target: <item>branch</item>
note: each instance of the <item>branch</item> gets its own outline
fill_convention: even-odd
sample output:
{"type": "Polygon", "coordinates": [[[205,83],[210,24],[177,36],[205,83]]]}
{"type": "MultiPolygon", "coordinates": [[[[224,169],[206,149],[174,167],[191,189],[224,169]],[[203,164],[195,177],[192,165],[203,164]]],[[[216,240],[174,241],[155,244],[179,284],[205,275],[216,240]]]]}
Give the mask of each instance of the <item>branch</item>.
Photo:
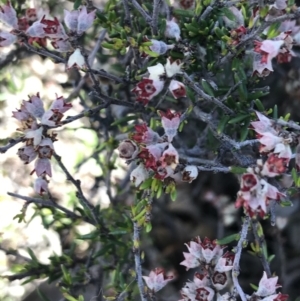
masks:
{"type": "MultiPolygon", "coordinates": [[[[88,209],[96,225],[100,225],[102,224],[99,219],[96,215],[94,206],[86,199],[82,191],[81,186],[81,181],[79,180],[75,180],[64,165],[61,160],[61,157],[54,152],[53,155],[57,162],[60,167],[66,175],[67,176],[67,180],[72,182],[72,184],[76,187],[77,191],[76,195],[78,199],[83,207],[83,208],[88,209]]],[[[107,229],[103,228],[104,232],[105,230],[107,229]]]]}
{"type": "Polygon", "coordinates": [[[17,194],[9,192],[7,192],[8,195],[24,200],[29,203],[33,203],[41,205],[45,207],[52,207],[62,211],[67,215],[67,217],[74,219],[82,219],[89,223],[94,224],[89,219],[78,215],[62,206],[56,203],[51,201],[38,198],[35,198],[24,196],[17,194]]]}
{"type": "Polygon", "coordinates": [[[141,299],[141,301],[147,301],[147,299],[145,296],[144,290],[144,286],[142,276],[141,258],[140,253],[140,241],[139,232],[140,230],[137,222],[133,222],[133,232],[134,230],[133,237],[134,250],[135,268],[137,281],[141,299]]]}
{"type": "Polygon", "coordinates": [[[135,0],[132,0],[132,3],[133,5],[139,12],[144,18],[147,24],[148,23],[151,27],[152,25],[152,19],[139,3],[135,0]]]}
{"type": "Polygon", "coordinates": [[[153,6],[152,23],[151,25],[152,29],[152,35],[157,35],[158,33],[157,22],[158,24],[158,18],[160,6],[161,0],[153,0],[153,6]]]}
{"type": "Polygon", "coordinates": [[[230,115],[234,115],[234,111],[225,105],[218,99],[205,93],[188,75],[187,73],[183,72],[183,76],[187,82],[187,85],[192,89],[201,97],[208,101],[213,103],[222,109],[226,114],[230,115]]]}
{"type": "Polygon", "coordinates": [[[240,264],[241,253],[243,248],[243,244],[247,237],[249,225],[250,223],[248,215],[244,220],[242,228],[240,234],[240,238],[236,247],[235,254],[235,256],[233,264],[232,274],[233,282],[234,286],[242,300],[243,301],[247,301],[247,300],[246,296],[241,287],[238,280],[238,276],[240,272],[240,264]]]}
{"type": "Polygon", "coordinates": [[[128,0],[124,0],[122,1],[123,5],[125,14],[125,24],[129,26],[130,28],[132,25],[130,11],[129,4],[128,0]]]}
{"type": "Polygon", "coordinates": [[[6,145],[2,147],[0,147],[0,153],[4,153],[9,149],[19,143],[23,141],[24,137],[23,136],[15,139],[9,139],[9,143],[6,145]]]}

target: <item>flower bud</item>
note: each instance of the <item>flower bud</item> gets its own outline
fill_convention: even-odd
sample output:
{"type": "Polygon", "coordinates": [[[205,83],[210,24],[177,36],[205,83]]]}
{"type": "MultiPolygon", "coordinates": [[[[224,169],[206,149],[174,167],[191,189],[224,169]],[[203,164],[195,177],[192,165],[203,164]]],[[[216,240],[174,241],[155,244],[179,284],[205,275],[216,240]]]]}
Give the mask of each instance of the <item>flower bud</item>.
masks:
{"type": "Polygon", "coordinates": [[[165,33],[165,36],[169,38],[175,38],[177,42],[178,41],[180,40],[180,33],[181,33],[179,25],[174,21],[174,17],[172,20],[168,21],[167,21],[165,33]]]}
{"type": "Polygon", "coordinates": [[[197,178],[198,174],[198,169],[197,167],[192,165],[189,165],[185,167],[182,173],[182,181],[191,183],[191,182],[197,178]]]}
{"type": "Polygon", "coordinates": [[[121,158],[128,160],[135,159],[138,153],[139,149],[136,143],[131,140],[127,139],[120,143],[119,147],[118,147],[120,159],[121,158]]]}
{"type": "Polygon", "coordinates": [[[48,191],[48,182],[45,178],[45,177],[41,176],[43,177],[39,177],[35,180],[34,185],[34,190],[37,194],[42,195],[43,195],[43,193],[48,191]]]}
{"type": "Polygon", "coordinates": [[[145,167],[141,162],[131,173],[130,176],[130,180],[134,183],[135,187],[137,187],[148,178],[149,174],[145,167]]]}

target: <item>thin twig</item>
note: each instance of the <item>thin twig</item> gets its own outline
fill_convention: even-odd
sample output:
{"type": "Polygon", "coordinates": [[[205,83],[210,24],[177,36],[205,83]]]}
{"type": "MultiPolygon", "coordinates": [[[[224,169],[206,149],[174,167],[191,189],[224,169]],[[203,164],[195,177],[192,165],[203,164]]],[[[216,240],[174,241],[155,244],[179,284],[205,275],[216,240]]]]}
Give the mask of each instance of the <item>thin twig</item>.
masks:
{"type": "Polygon", "coordinates": [[[89,220],[91,219],[85,218],[83,217],[78,215],[62,206],[49,200],[39,199],[41,198],[35,198],[24,196],[17,194],[9,192],[7,192],[7,194],[13,197],[15,197],[26,201],[26,202],[38,204],[47,207],[52,207],[60,210],[64,212],[69,218],[76,219],[82,219],[89,223],[94,224],[94,223],[89,220]]]}
{"type": "Polygon", "coordinates": [[[15,139],[9,139],[9,143],[6,145],[2,147],[0,147],[0,153],[4,153],[9,149],[19,143],[23,141],[24,137],[23,136],[15,139]]]}
{"type": "Polygon", "coordinates": [[[148,23],[151,27],[152,23],[152,19],[148,13],[144,10],[136,0],[132,0],[132,3],[133,5],[139,12],[144,18],[147,24],[148,23]]]}
{"type": "Polygon", "coordinates": [[[187,82],[187,85],[191,88],[201,97],[208,101],[213,103],[222,109],[225,113],[229,115],[233,115],[234,113],[234,111],[222,103],[218,98],[211,96],[207,94],[190,78],[187,73],[183,72],[183,76],[187,82]]]}
{"type": "Polygon", "coordinates": [[[79,180],[75,180],[62,162],[61,157],[55,153],[53,153],[53,155],[57,162],[60,167],[66,175],[67,176],[67,180],[71,181],[74,186],[76,187],[77,191],[77,196],[82,206],[90,212],[93,219],[96,225],[98,224],[99,225],[101,224],[99,219],[96,215],[94,206],[86,199],[81,188],[81,181],[79,180]]]}
{"type": "Polygon", "coordinates": [[[137,281],[141,299],[141,301],[147,301],[147,298],[145,297],[144,286],[142,276],[141,258],[140,253],[140,241],[139,232],[140,230],[137,222],[133,222],[133,238],[134,250],[135,268],[137,281]]]}
{"type": "Polygon", "coordinates": [[[158,28],[157,26],[158,22],[158,18],[160,7],[161,0],[153,0],[153,5],[152,22],[152,35],[157,35],[158,33],[158,28]]]}
{"type": "Polygon", "coordinates": [[[232,273],[232,277],[234,286],[242,300],[243,301],[247,301],[246,295],[240,285],[238,280],[238,276],[240,272],[240,260],[244,242],[245,242],[247,237],[249,225],[250,223],[249,217],[245,217],[244,220],[240,234],[240,238],[236,247],[235,257],[234,259],[232,273]]]}
{"type": "Polygon", "coordinates": [[[129,1],[128,0],[124,0],[122,1],[123,5],[125,14],[125,24],[129,26],[130,27],[132,26],[131,17],[129,5],[129,1]]]}

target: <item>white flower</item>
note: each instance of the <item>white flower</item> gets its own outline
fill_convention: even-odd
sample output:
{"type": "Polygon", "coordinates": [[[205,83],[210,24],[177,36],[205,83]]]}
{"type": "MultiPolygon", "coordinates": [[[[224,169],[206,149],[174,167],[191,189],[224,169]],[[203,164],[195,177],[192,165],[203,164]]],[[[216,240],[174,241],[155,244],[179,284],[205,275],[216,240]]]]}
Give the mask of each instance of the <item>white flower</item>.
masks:
{"type": "Polygon", "coordinates": [[[85,60],[79,48],[77,48],[69,58],[67,65],[67,69],[69,69],[75,67],[79,69],[81,69],[85,67],[85,60]]]}

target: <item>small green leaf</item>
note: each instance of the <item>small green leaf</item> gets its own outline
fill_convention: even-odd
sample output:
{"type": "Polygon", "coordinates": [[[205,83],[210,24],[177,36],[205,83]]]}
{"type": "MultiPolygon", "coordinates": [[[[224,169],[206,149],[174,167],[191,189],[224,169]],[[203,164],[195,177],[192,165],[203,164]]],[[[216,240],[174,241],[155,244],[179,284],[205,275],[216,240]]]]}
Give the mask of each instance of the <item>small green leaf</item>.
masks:
{"type": "MultiPolygon", "coordinates": [[[[257,108],[260,112],[263,112],[265,109],[262,103],[259,99],[255,99],[254,102],[257,108]]],[[[248,100],[249,99],[249,95],[251,95],[250,93],[248,96],[248,100]]]]}
{"type": "Polygon", "coordinates": [[[235,241],[239,240],[240,236],[239,234],[233,234],[228,236],[227,236],[221,239],[217,239],[217,243],[218,245],[222,245],[230,243],[233,241],[235,241]]]}
{"type": "Polygon", "coordinates": [[[273,117],[276,121],[278,118],[278,107],[276,104],[274,107],[273,113],[273,117]]]}
{"type": "Polygon", "coordinates": [[[82,3],[82,0],[75,0],[73,7],[74,10],[77,10],[82,3]]]}
{"type": "Polygon", "coordinates": [[[249,117],[249,114],[245,115],[240,115],[235,117],[228,121],[229,124],[234,124],[239,122],[249,117]]]}
{"type": "Polygon", "coordinates": [[[273,254],[269,256],[268,261],[270,264],[271,262],[275,257],[275,255],[273,254]]]}
{"type": "Polygon", "coordinates": [[[205,79],[201,79],[203,80],[201,81],[203,89],[208,95],[213,96],[214,96],[214,92],[210,85],[209,84],[205,79]]]}
{"type": "Polygon", "coordinates": [[[250,284],[251,288],[256,291],[258,290],[258,287],[255,285],[251,283],[250,284]]]}
{"type": "Polygon", "coordinates": [[[235,174],[242,174],[248,171],[247,170],[247,169],[242,167],[236,166],[231,166],[229,167],[231,172],[235,174]]]}
{"type": "Polygon", "coordinates": [[[145,227],[147,233],[149,233],[152,229],[152,225],[149,221],[146,225],[146,229],[145,227]]]}

